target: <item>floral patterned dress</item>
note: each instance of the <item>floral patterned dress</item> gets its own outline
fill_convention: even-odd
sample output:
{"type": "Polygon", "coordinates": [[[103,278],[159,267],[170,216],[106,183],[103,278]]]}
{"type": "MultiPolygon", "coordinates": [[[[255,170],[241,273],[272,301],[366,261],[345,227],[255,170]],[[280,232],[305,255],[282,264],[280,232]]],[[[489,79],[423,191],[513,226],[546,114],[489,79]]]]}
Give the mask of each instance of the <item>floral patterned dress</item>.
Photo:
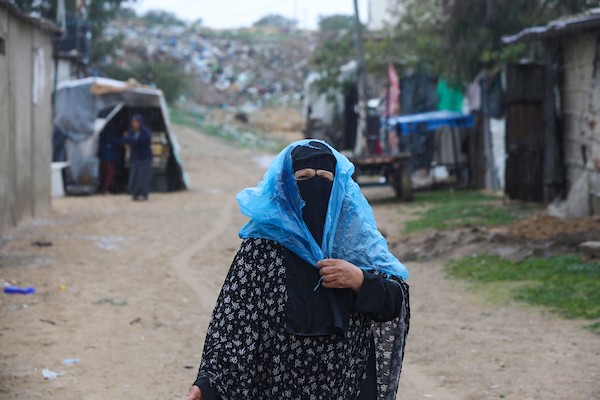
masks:
{"type": "MultiPolygon", "coordinates": [[[[206,400],[263,399],[325,399],[350,400],[359,398],[361,385],[366,376],[370,347],[375,344],[376,376],[378,399],[395,399],[400,375],[409,320],[408,286],[400,279],[393,278],[393,284],[399,288],[401,306],[397,317],[388,322],[374,322],[378,319],[367,310],[352,312],[346,333],[320,336],[297,336],[286,332],[286,269],[284,263],[284,248],[276,242],[265,239],[248,239],[243,242],[232,264],[216,304],[208,330],[196,385],[200,387],[206,400]]],[[[371,281],[388,279],[372,276],[371,281]]],[[[366,278],[363,287],[368,286],[366,278]]],[[[357,303],[361,302],[359,293],[357,303]]]]}

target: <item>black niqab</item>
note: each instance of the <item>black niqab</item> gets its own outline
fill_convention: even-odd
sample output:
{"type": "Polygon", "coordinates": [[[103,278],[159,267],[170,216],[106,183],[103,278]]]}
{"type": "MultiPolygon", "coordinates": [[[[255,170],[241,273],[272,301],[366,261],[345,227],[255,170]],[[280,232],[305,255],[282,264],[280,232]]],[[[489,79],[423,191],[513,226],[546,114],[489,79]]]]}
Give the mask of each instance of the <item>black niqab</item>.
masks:
{"type": "MultiPolygon", "coordinates": [[[[286,329],[288,333],[305,336],[318,336],[336,333],[344,334],[347,329],[350,316],[356,295],[351,289],[328,289],[321,286],[319,270],[302,259],[291,251],[286,249],[285,259],[286,269],[286,283],[288,296],[286,329]]],[[[320,176],[316,175],[310,179],[297,181],[299,191],[305,203],[302,212],[302,217],[316,242],[321,246],[328,205],[333,183],[320,176]]],[[[325,170],[335,174],[336,160],[330,149],[326,146],[318,142],[310,142],[308,146],[298,146],[291,152],[293,173],[303,169],[325,170]]]]}
{"type": "MultiPolygon", "coordinates": [[[[333,182],[326,179],[320,176],[316,175],[310,179],[297,181],[298,188],[302,198],[305,202],[305,206],[302,210],[302,217],[315,240],[320,246],[322,243],[323,232],[329,200],[333,185],[333,182]]],[[[326,146],[318,142],[310,142],[310,147],[306,146],[298,146],[291,152],[293,173],[305,169],[324,170],[335,174],[336,160],[330,149],[326,146]]]]}

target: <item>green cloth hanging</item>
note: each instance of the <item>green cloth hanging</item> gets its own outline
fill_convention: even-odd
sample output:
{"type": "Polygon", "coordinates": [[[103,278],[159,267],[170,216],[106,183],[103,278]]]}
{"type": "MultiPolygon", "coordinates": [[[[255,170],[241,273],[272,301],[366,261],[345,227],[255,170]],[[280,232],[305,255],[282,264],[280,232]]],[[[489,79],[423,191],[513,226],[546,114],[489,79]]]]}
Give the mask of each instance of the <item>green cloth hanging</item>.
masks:
{"type": "Polygon", "coordinates": [[[456,88],[449,85],[448,82],[443,79],[438,79],[438,82],[436,90],[438,97],[438,110],[445,110],[458,112],[462,112],[462,106],[464,97],[462,91],[456,88]]]}

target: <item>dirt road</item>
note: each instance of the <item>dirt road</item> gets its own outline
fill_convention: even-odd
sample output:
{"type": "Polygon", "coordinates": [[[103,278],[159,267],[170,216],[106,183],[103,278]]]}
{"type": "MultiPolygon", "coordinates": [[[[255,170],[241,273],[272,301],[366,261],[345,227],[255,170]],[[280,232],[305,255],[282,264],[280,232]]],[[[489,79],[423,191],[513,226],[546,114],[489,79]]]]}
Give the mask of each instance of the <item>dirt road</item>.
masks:
{"type": "MultiPolygon", "coordinates": [[[[236,232],[246,219],[238,213],[234,193],[258,181],[264,168],[254,152],[235,148],[217,139],[205,136],[185,128],[178,128],[185,163],[194,189],[183,193],[154,195],[148,203],[133,203],[126,196],[59,199],[53,202],[53,212],[37,220],[25,222],[0,239],[0,279],[36,287],[38,293],[32,296],[0,295],[0,399],[40,398],[49,399],[180,399],[194,379],[211,310],[230,263],[239,243],[236,232]],[[65,373],[53,381],[42,379],[43,368],[65,373]],[[78,364],[62,365],[63,359],[80,358],[78,364]],[[50,247],[32,246],[35,241],[52,242],[50,247]]],[[[444,280],[441,263],[416,264],[409,264],[413,317],[399,399],[600,399],[600,337],[583,330],[579,321],[567,321],[512,304],[500,307],[483,304],[458,282],[444,280]]],[[[399,214],[397,205],[383,204],[375,207],[381,226],[394,236],[406,215],[399,214]]]]}

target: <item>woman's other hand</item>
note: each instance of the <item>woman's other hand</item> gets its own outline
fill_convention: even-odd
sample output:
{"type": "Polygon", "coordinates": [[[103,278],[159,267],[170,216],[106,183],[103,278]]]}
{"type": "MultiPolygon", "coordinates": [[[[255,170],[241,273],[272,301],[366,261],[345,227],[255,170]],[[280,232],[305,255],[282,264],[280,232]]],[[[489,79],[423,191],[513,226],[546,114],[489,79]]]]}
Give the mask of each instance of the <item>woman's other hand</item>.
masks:
{"type": "Polygon", "coordinates": [[[203,400],[203,397],[201,391],[198,386],[192,385],[194,386],[191,386],[186,397],[186,400],[203,400]]]}
{"type": "Polygon", "coordinates": [[[364,275],[362,270],[348,261],[337,259],[323,259],[316,264],[320,269],[320,273],[322,277],[322,285],[327,288],[333,288],[338,289],[349,288],[358,293],[364,280],[364,275]]]}

